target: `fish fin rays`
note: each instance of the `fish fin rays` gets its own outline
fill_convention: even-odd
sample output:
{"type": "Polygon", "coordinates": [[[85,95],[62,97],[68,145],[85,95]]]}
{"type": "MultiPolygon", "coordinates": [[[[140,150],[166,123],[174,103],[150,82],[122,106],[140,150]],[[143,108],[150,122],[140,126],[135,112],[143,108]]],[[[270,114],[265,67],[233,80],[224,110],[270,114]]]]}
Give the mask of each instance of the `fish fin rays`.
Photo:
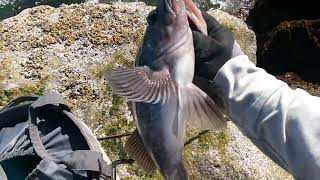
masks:
{"type": "Polygon", "coordinates": [[[135,129],[132,134],[128,139],[125,145],[125,150],[129,155],[131,157],[135,160],[138,165],[146,171],[149,172],[155,171],[157,167],[156,166],[151,157],[147,151],[145,147],[141,137],[137,129],[135,129]]]}
{"type": "Polygon", "coordinates": [[[117,69],[107,72],[105,77],[109,85],[112,87],[113,93],[120,95],[127,99],[129,101],[137,102],[156,103],[160,103],[158,102],[164,103],[171,95],[171,93],[175,93],[176,87],[175,89],[175,84],[170,78],[169,73],[167,69],[156,71],[151,70],[148,66],[140,66],[138,67],[122,69],[117,69]]]}
{"type": "Polygon", "coordinates": [[[181,88],[181,106],[182,111],[181,114],[185,120],[186,118],[188,126],[193,127],[199,128],[203,130],[220,130],[225,128],[227,124],[225,119],[225,115],[221,112],[217,104],[204,92],[199,88],[193,84],[188,85],[188,86],[181,88]]]}

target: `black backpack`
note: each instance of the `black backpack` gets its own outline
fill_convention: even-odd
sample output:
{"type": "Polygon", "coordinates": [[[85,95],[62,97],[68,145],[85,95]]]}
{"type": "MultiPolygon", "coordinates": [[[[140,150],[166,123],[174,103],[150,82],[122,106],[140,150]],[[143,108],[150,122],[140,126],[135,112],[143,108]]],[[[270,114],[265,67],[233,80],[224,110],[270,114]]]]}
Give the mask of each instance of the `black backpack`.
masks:
{"type": "Polygon", "coordinates": [[[15,180],[24,179],[67,180],[74,179],[78,180],[97,179],[114,179],[114,170],[109,160],[104,153],[99,143],[89,128],[71,112],[67,105],[65,105],[61,96],[56,93],[48,93],[40,97],[28,96],[17,98],[0,110],[0,180],[12,179],[15,180]]]}

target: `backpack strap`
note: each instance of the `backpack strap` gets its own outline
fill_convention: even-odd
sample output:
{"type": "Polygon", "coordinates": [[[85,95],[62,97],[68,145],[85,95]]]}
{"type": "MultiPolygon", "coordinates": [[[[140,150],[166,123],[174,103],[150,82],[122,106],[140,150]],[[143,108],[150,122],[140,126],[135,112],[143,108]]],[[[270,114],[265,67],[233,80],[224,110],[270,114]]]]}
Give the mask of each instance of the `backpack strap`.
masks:
{"type": "Polygon", "coordinates": [[[61,105],[65,107],[63,108],[69,109],[67,105],[65,105],[64,101],[61,95],[57,93],[51,92],[49,92],[45,94],[46,95],[40,97],[30,105],[33,109],[35,109],[48,105],[54,105],[59,106],[61,105]]]}
{"type": "Polygon", "coordinates": [[[64,103],[62,98],[59,94],[51,92],[50,92],[45,94],[45,95],[40,97],[29,106],[28,111],[28,125],[30,139],[35,151],[37,155],[43,159],[48,158],[54,161],[56,160],[53,157],[49,156],[47,151],[44,147],[40,137],[39,135],[39,131],[37,125],[37,118],[36,113],[38,109],[44,106],[49,105],[53,105],[58,106],[62,105],[66,108],[67,107],[64,103]]]}
{"type": "MultiPolygon", "coordinates": [[[[48,154],[47,150],[45,149],[43,144],[39,135],[39,133],[37,125],[37,119],[36,114],[31,106],[29,106],[28,111],[28,127],[30,140],[33,147],[37,155],[43,159],[47,157],[49,157],[48,154]]],[[[51,159],[52,157],[49,159],[53,160],[55,159],[51,159]]]]}
{"type": "Polygon", "coordinates": [[[24,179],[27,180],[43,180],[41,179],[50,180],[57,180],[55,179],[62,180],[75,180],[73,179],[82,180],[86,180],[80,176],[78,177],[74,177],[76,176],[69,171],[69,170],[64,168],[52,161],[48,159],[44,159],[40,161],[40,162],[37,166],[37,167],[33,169],[33,171],[24,179]]]}
{"type": "Polygon", "coordinates": [[[74,172],[80,175],[84,174],[82,173],[87,173],[87,171],[91,171],[93,173],[90,175],[96,178],[102,177],[100,178],[105,179],[111,179],[113,176],[113,167],[105,162],[103,159],[102,153],[94,151],[86,150],[77,150],[66,155],[62,158],[60,159],[63,163],[67,165],[67,168],[71,169],[74,172]]]}
{"type": "Polygon", "coordinates": [[[25,122],[28,116],[28,109],[29,105],[27,104],[25,105],[24,105],[17,107],[10,108],[3,110],[0,111],[0,129],[4,128],[5,127],[11,127],[15,126],[15,125],[20,123],[25,122]]]}
{"type": "Polygon", "coordinates": [[[3,180],[8,180],[8,179],[4,170],[3,169],[1,165],[0,166],[0,179],[3,180]]]}
{"type": "Polygon", "coordinates": [[[64,157],[59,158],[60,162],[56,163],[47,158],[43,159],[33,171],[33,172],[29,174],[26,180],[42,179],[53,180],[59,179],[60,180],[68,180],[72,179],[83,180],[89,179],[83,177],[89,177],[93,179],[100,180],[109,180],[113,179],[112,174],[113,169],[103,161],[102,154],[97,152],[86,150],[78,150],[65,155],[64,157]],[[66,168],[65,168],[58,164],[66,165],[66,168]]]}
{"type": "Polygon", "coordinates": [[[21,96],[23,97],[19,97],[15,99],[10,102],[4,107],[0,110],[0,112],[2,112],[8,110],[8,109],[18,105],[18,104],[26,102],[35,101],[39,98],[36,96],[21,96]]]}
{"type": "Polygon", "coordinates": [[[37,155],[43,159],[49,159],[55,162],[62,162],[70,169],[75,173],[81,175],[87,171],[91,171],[93,174],[93,176],[98,176],[104,179],[109,179],[113,178],[113,167],[105,161],[102,154],[103,150],[98,148],[98,145],[94,142],[98,142],[94,137],[94,136],[87,126],[81,121],[74,116],[70,111],[67,105],[65,105],[63,99],[60,94],[54,93],[48,93],[33,102],[29,107],[28,112],[29,133],[31,142],[37,155]],[[74,124],[78,127],[85,138],[91,150],[80,150],[74,151],[61,158],[57,159],[49,155],[42,142],[38,132],[37,122],[37,118],[36,114],[38,110],[42,107],[47,105],[51,105],[62,108],[60,110],[72,120],[74,124]]]}
{"type": "Polygon", "coordinates": [[[28,109],[30,104],[26,104],[19,106],[18,105],[22,103],[35,101],[36,99],[37,101],[38,97],[32,96],[24,96],[13,100],[0,110],[0,129],[2,129],[4,127],[10,127],[14,126],[19,123],[25,122],[28,116],[28,109]]]}
{"type": "Polygon", "coordinates": [[[75,174],[75,176],[80,175],[87,175],[90,177],[96,177],[96,179],[113,179],[113,168],[109,159],[107,158],[97,140],[89,128],[71,112],[68,106],[64,104],[63,98],[60,94],[51,92],[52,93],[47,93],[43,96],[39,97],[31,96],[26,96],[20,97],[10,102],[10,103],[0,110],[0,129],[3,127],[8,127],[27,120],[30,140],[36,153],[42,160],[32,174],[31,172],[29,179],[34,179],[33,177],[60,177],[57,179],[70,179],[73,175],[67,171],[64,167],[56,163],[58,162],[67,165],[65,166],[68,170],[72,170],[75,174]],[[79,129],[89,146],[90,150],[80,150],[74,151],[62,157],[57,158],[50,156],[45,148],[39,135],[39,132],[37,124],[37,112],[41,111],[41,108],[50,104],[51,108],[63,112],[79,129]],[[18,105],[26,102],[33,102],[31,103],[19,106],[18,105]]]}

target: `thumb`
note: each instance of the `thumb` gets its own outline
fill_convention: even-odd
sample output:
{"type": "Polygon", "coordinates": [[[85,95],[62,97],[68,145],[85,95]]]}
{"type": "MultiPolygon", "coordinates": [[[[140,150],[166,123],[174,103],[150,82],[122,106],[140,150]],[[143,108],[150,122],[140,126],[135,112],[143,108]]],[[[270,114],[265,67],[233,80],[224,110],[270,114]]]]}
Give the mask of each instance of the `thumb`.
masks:
{"type": "Polygon", "coordinates": [[[195,53],[196,61],[200,61],[205,62],[211,61],[214,57],[218,56],[224,48],[221,43],[220,43],[214,39],[199,32],[195,31],[192,32],[193,36],[193,40],[195,53]]]}
{"type": "Polygon", "coordinates": [[[193,36],[195,55],[195,73],[208,79],[213,79],[215,75],[221,67],[225,62],[226,60],[224,59],[230,59],[228,58],[224,58],[226,51],[225,53],[225,48],[217,41],[208,36],[204,35],[201,33],[197,32],[193,32],[193,36]]]}

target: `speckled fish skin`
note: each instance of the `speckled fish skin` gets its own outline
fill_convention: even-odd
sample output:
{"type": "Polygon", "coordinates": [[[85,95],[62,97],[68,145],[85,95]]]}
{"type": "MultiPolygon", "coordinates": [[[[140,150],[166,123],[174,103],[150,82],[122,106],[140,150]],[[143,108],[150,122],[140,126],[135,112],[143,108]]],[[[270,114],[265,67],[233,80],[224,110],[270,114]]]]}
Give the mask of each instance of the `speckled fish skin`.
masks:
{"type": "MultiPolygon", "coordinates": [[[[151,158],[155,163],[163,177],[168,180],[188,180],[188,174],[184,166],[182,158],[182,153],[184,142],[186,123],[187,121],[192,122],[208,123],[215,129],[219,129],[226,124],[216,105],[212,99],[192,83],[194,72],[195,59],[192,32],[189,26],[188,17],[192,20],[194,24],[199,26],[201,22],[197,16],[186,9],[185,2],[193,13],[198,9],[193,5],[191,0],[159,0],[157,9],[148,15],[148,25],[145,34],[143,44],[136,62],[136,67],[124,69],[118,69],[107,72],[106,77],[107,82],[111,86],[114,93],[120,95],[133,102],[133,109],[137,127],[145,148],[151,158]]],[[[139,149],[136,152],[141,159],[135,159],[143,164],[143,159],[147,159],[145,155],[141,155],[143,150],[139,149]]],[[[138,149],[137,140],[127,149],[138,149]]]]}
{"type": "Polygon", "coordinates": [[[144,43],[137,64],[139,66],[148,66],[157,69],[165,69],[169,71],[170,76],[176,83],[174,87],[177,93],[172,93],[165,103],[160,102],[155,104],[143,103],[135,103],[134,108],[137,120],[137,127],[145,145],[152,158],[156,163],[159,168],[161,173],[165,179],[181,179],[179,180],[188,179],[188,175],[182,160],[182,150],[184,142],[184,137],[186,121],[180,114],[180,105],[178,89],[179,86],[184,86],[192,82],[194,73],[194,55],[192,33],[188,23],[187,14],[183,0],[161,0],[155,13],[150,15],[149,20],[149,25],[147,28],[145,36],[150,36],[144,43]]]}

